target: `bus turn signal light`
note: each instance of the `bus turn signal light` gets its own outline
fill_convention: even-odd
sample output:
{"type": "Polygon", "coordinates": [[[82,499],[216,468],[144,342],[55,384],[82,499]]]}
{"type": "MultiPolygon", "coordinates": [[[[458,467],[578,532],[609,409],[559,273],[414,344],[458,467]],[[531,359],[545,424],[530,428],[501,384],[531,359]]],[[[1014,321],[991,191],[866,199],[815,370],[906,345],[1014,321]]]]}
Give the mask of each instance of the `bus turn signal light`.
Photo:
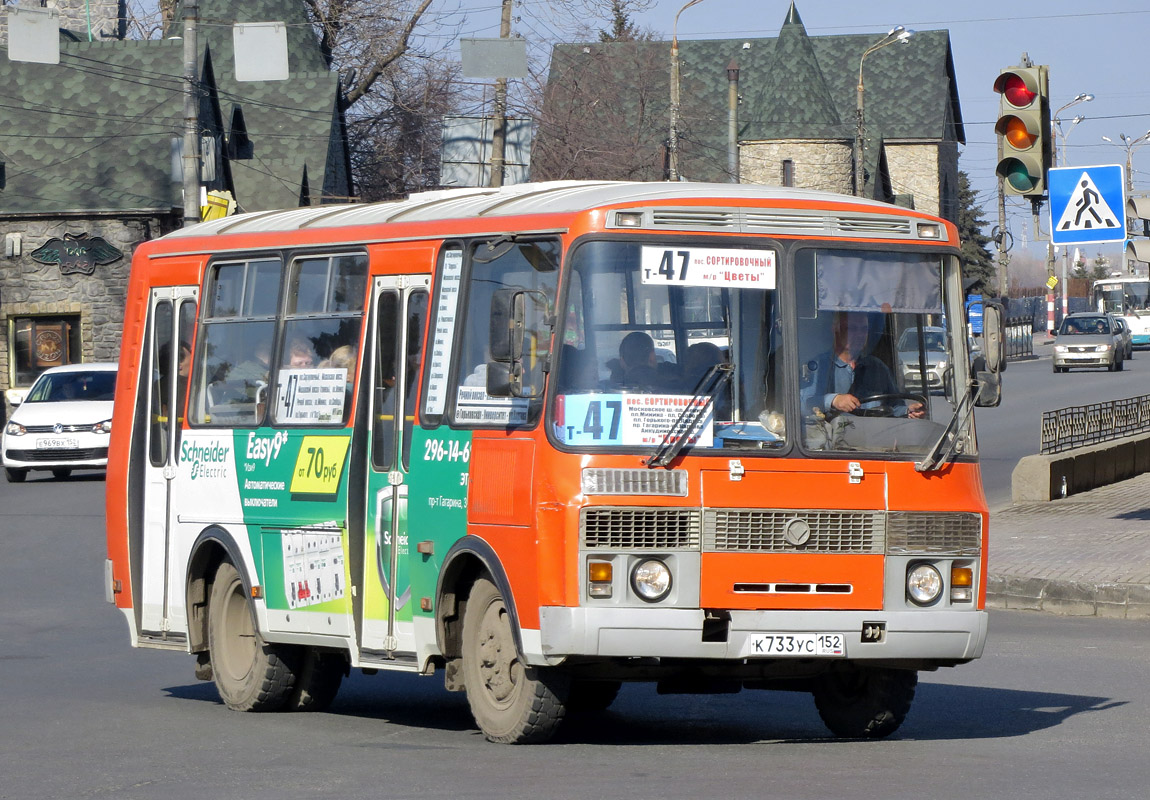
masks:
{"type": "Polygon", "coordinates": [[[973,586],[973,570],[969,567],[965,567],[953,566],[951,573],[951,602],[970,602],[973,596],[972,592],[973,586]]]}
{"type": "Polygon", "coordinates": [[[611,562],[591,561],[588,565],[588,597],[607,598],[612,597],[613,570],[611,562]]]}

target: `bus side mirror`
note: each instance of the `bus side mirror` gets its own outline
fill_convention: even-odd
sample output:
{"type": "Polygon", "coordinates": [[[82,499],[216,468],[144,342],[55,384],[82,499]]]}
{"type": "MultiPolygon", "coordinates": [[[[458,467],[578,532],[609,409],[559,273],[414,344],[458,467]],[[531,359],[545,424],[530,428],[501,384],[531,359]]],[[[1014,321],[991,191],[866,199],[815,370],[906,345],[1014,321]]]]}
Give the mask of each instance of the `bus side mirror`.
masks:
{"type": "Polygon", "coordinates": [[[490,350],[492,359],[487,366],[487,393],[494,397],[520,397],[533,398],[541,396],[543,389],[543,373],[547,359],[544,350],[549,344],[549,326],[547,298],[542,292],[516,288],[498,289],[492,296],[489,329],[490,350]]]}
{"type": "Polygon", "coordinates": [[[1000,304],[985,302],[983,309],[982,355],[973,362],[972,371],[977,382],[977,392],[974,404],[979,407],[997,407],[1001,401],[1002,380],[1001,375],[1005,368],[1005,353],[1003,345],[1003,310],[1000,304]]]}

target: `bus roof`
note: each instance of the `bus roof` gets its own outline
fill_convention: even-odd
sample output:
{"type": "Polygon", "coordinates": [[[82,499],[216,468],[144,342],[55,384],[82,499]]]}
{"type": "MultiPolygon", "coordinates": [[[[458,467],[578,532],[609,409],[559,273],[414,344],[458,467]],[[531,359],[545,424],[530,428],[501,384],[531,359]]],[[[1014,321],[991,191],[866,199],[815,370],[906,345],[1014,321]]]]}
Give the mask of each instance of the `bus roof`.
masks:
{"type": "Polygon", "coordinates": [[[426,222],[449,219],[502,217],[529,214],[571,214],[606,206],[649,202],[663,204],[679,200],[694,204],[704,200],[733,200],[732,205],[746,205],[746,201],[774,201],[771,205],[828,204],[866,206],[865,211],[905,217],[927,217],[922,213],[880,202],[828,192],[748,184],[711,183],[557,181],[521,184],[499,188],[467,188],[438,190],[415,194],[403,200],[366,204],[327,205],[242,214],[202,223],[170,233],[165,239],[231,234],[280,232],[401,222],[426,222]]]}

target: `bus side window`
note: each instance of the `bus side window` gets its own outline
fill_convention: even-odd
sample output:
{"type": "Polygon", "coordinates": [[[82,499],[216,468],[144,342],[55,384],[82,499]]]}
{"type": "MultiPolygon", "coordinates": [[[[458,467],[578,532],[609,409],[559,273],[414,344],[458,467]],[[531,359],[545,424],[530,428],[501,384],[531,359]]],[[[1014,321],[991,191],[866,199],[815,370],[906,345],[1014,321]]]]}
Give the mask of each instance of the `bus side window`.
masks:
{"type": "Polygon", "coordinates": [[[409,296],[407,314],[405,381],[405,390],[402,450],[402,462],[405,469],[409,466],[413,431],[415,419],[415,404],[417,389],[420,382],[420,372],[422,364],[423,342],[429,304],[429,296],[427,290],[416,290],[409,296]]]}
{"type": "Polygon", "coordinates": [[[394,464],[397,394],[395,386],[397,371],[397,323],[399,311],[399,297],[396,291],[388,291],[380,295],[378,305],[376,354],[373,384],[374,400],[374,416],[372,422],[372,465],[378,471],[389,471],[394,464]]]}
{"type": "Polygon", "coordinates": [[[189,418],[193,424],[231,427],[254,426],[262,421],[267,400],[282,267],[278,260],[257,261],[217,264],[212,268],[207,299],[203,304],[202,322],[192,369],[192,385],[189,418]]]}
{"type": "Polygon", "coordinates": [[[170,301],[165,300],[157,304],[154,310],[151,367],[152,382],[151,399],[151,424],[149,448],[150,464],[155,467],[163,467],[167,462],[168,434],[172,416],[168,407],[168,391],[170,375],[171,352],[173,336],[173,307],[170,301]]]}
{"type": "Polygon", "coordinates": [[[344,424],[350,416],[359,357],[358,351],[367,281],[367,257],[361,254],[333,256],[310,256],[292,261],[284,319],[281,353],[271,398],[274,402],[274,420],[277,425],[344,424]]]}
{"type": "MultiPolygon", "coordinates": [[[[493,358],[490,346],[492,300],[499,289],[513,289],[526,293],[525,305],[532,310],[543,304],[534,298],[545,298],[547,309],[540,309],[541,313],[529,313],[523,339],[526,350],[524,355],[525,385],[537,390],[542,390],[543,367],[549,360],[551,329],[542,322],[555,310],[560,247],[556,240],[519,241],[498,240],[474,244],[462,324],[455,331],[459,355],[457,370],[456,401],[453,422],[471,425],[489,419],[490,406],[486,391],[487,364],[493,358]]],[[[527,412],[525,418],[510,406],[506,415],[486,423],[501,427],[511,424],[534,424],[541,409],[541,401],[523,401],[521,407],[527,412]]]]}

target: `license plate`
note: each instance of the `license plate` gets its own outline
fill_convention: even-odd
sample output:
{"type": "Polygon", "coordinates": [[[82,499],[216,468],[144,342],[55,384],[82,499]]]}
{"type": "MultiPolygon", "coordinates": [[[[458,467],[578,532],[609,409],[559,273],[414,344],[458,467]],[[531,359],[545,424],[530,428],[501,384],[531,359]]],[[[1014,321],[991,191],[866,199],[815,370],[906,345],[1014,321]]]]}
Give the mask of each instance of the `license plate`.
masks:
{"type": "Polygon", "coordinates": [[[842,657],[846,655],[844,635],[835,633],[808,634],[755,634],[748,638],[747,656],[783,656],[802,657],[825,656],[842,657]]]}
{"type": "Polygon", "coordinates": [[[73,438],[41,438],[36,440],[36,449],[78,449],[79,443],[77,439],[73,438]]]}

